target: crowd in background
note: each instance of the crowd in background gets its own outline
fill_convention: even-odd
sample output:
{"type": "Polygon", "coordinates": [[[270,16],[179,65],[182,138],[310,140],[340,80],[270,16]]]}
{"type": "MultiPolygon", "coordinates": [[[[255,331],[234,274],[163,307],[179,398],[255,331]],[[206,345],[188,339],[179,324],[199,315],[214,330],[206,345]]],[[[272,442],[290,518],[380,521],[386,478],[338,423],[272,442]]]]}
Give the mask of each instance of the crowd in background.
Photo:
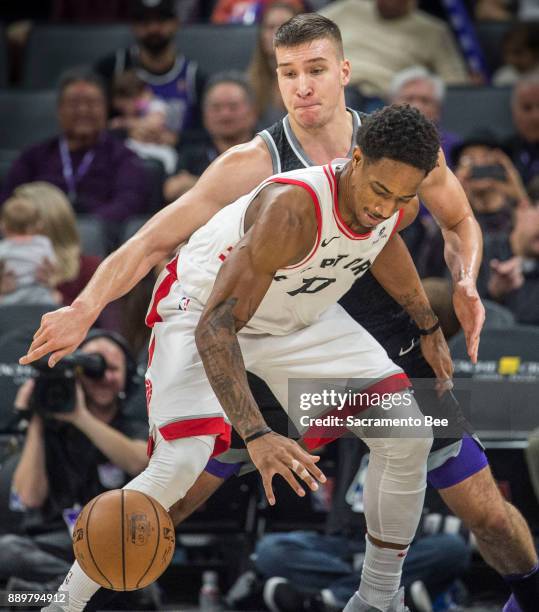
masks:
{"type": "MultiPolygon", "coordinates": [[[[508,307],[520,323],[539,324],[537,265],[539,254],[539,213],[534,212],[539,170],[539,41],[537,22],[518,18],[534,17],[532,4],[496,2],[461,3],[462,10],[468,9],[471,30],[484,20],[511,20],[503,39],[500,64],[487,68],[475,61],[482,51],[476,44],[464,49],[462,34],[451,28],[451,14],[444,20],[443,4],[427,3],[430,13],[422,10],[415,1],[395,2],[388,0],[341,0],[334,2],[220,0],[212,3],[163,1],[154,6],[143,1],[102,3],[89,15],[85,2],[51,1],[48,13],[27,20],[22,6],[6,28],[10,50],[12,87],[21,77],[25,41],[33,27],[45,20],[70,24],[125,21],[131,24],[134,42],[104,57],[96,57],[93,64],[66,72],[56,86],[59,135],[12,152],[14,160],[3,166],[0,201],[10,200],[10,209],[23,205],[22,185],[47,182],[62,191],[76,215],[89,215],[103,221],[104,254],[126,238],[125,229],[129,219],[141,219],[185,193],[218,155],[244,141],[286,114],[277,85],[272,37],[278,27],[296,13],[315,8],[336,22],[343,34],[345,52],[352,64],[352,79],[346,95],[351,107],[368,112],[386,103],[411,103],[439,125],[446,159],[460,180],[485,234],[485,257],[480,284],[482,296],[508,307]],[[181,53],[176,41],[193,21],[205,19],[213,23],[258,24],[259,33],[247,69],[204,75],[195,62],[181,53]],[[442,120],[447,87],[462,85],[480,88],[489,85],[511,87],[512,137],[500,139],[495,125],[479,125],[473,134],[446,130],[442,120]]],[[[425,212],[405,236],[422,277],[445,277],[440,231],[425,212]]],[[[71,279],[72,291],[55,293],[60,303],[69,303],[98,263],[81,251],[82,265],[71,265],[79,274],[71,279]]],[[[34,275],[38,283],[56,287],[59,278],[44,256],[34,275]]],[[[14,301],[8,290],[17,284],[8,259],[3,258],[2,302],[14,301]]],[[[45,234],[35,223],[21,230],[20,234],[45,234]]],[[[110,315],[106,324],[118,329],[120,316],[110,315]]],[[[122,324],[138,328],[140,319],[122,324]]]]}
{"type": "MultiPolygon", "coordinates": [[[[464,32],[442,2],[379,0],[161,0],[153,3],[148,0],[52,0],[38,4],[6,2],[2,9],[9,63],[7,90],[17,90],[24,79],[25,52],[33,29],[44,23],[64,25],[130,23],[133,41],[89,65],[70,69],[48,87],[56,90],[58,134],[16,150],[0,151],[0,306],[40,303],[53,307],[69,304],[84,287],[104,255],[126,239],[150,215],[191,188],[213,160],[229,148],[245,142],[286,114],[278,88],[272,38],[279,26],[298,13],[315,10],[335,21],[342,31],[345,53],[352,63],[352,81],[346,92],[348,105],[366,113],[388,103],[413,105],[438,125],[446,160],[460,181],[484,234],[484,251],[478,286],[482,298],[506,308],[518,324],[539,326],[539,9],[536,2],[491,0],[457,2],[467,25],[464,32]],[[258,32],[246,69],[205,74],[193,59],[183,55],[176,43],[182,32],[199,23],[256,25],[258,32]],[[497,127],[486,122],[467,132],[444,126],[444,105],[447,92],[456,85],[473,89],[510,88],[511,134],[502,138],[497,127]],[[477,41],[475,29],[483,23],[506,24],[496,65],[477,41]],[[85,249],[84,226],[94,220],[102,250],[85,249]]],[[[459,332],[450,299],[451,292],[440,230],[424,208],[415,223],[403,233],[448,338],[459,332]]],[[[165,260],[118,304],[108,307],[98,321],[100,327],[123,333],[133,354],[143,361],[149,334],[143,322],[154,282],[165,260]]]]}

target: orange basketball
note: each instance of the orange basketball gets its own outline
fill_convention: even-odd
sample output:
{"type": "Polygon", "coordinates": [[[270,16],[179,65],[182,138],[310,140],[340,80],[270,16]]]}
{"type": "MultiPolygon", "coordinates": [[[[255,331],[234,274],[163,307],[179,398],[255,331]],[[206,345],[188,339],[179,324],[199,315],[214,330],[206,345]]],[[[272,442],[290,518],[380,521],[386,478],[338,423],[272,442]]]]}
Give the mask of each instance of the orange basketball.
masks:
{"type": "Polygon", "coordinates": [[[169,564],[173,555],[175,546],[175,533],[173,524],[168,513],[156,500],[139,491],[123,489],[106,492],[92,499],[82,510],[75,525],[73,533],[73,543],[75,556],[84,572],[92,579],[103,587],[120,591],[129,591],[145,587],[155,581],[165,570],[169,564]]]}

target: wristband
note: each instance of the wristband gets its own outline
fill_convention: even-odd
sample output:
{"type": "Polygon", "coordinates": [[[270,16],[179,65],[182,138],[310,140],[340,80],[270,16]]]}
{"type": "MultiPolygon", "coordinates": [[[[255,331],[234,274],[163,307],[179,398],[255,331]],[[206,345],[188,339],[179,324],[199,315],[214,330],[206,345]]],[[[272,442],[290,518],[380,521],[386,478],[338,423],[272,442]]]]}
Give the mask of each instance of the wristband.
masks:
{"type": "Polygon", "coordinates": [[[246,445],[251,442],[263,436],[273,432],[273,431],[269,426],[265,426],[265,427],[252,434],[248,436],[243,440],[246,445]]]}
{"type": "Polygon", "coordinates": [[[431,335],[441,327],[440,321],[438,320],[433,326],[427,329],[419,329],[419,334],[422,336],[431,335]]]}

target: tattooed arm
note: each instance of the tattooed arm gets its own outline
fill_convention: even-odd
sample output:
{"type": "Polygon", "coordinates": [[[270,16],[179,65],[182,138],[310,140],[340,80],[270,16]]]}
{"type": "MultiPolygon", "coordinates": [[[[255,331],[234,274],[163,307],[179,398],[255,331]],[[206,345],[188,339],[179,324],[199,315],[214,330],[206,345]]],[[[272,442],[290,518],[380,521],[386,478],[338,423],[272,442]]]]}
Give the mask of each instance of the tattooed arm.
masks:
{"type": "MultiPolygon", "coordinates": [[[[314,208],[309,195],[304,189],[295,186],[274,184],[264,188],[250,206],[246,216],[246,233],[230,254],[218,273],[212,292],[202,314],[195,333],[195,340],[210,383],[224,410],[236,430],[244,439],[264,428],[266,424],[248,386],[245,368],[237,336],[237,332],[250,320],[264,297],[277,270],[300,261],[307,255],[315,241],[317,228],[314,208]]],[[[304,451],[296,442],[271,432],[246,445],[254,463],[261,473],[269,504],[275,503],[271,483],[273,475],[280,473],[300,496],[305,494],[292,473],[293,468],[313,490],[318,487],[311,474],[321,481],[325,477],[314,464],[319,459],[304,451]]]]}
{"type": "MultiPolygon", "coordinates": [[[[429,329],[437,323],[437,317],[433,311],[407,247],[399,234],[395,233],[390,239],[372,265],[371,272],[389,295],[403,307],[420,329],[429,329]]],[[[439,381],[444,382],[452,379],[453,367],[449,350],[441,329],[437,329],[434,333],[421,337],[421,348],[425,358],[434,371],[439,381]]],[[[416,214],[407,211],[398,230],[403,229],[412,221],[416,214]]]]}

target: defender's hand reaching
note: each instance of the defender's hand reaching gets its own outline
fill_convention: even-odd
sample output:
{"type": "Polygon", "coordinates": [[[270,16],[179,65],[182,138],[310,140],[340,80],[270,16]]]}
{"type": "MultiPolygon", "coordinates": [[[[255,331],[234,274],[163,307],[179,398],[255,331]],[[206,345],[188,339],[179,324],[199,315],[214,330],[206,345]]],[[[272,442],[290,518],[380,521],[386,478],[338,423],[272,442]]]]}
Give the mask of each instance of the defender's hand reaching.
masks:
{"type": "Polygon", "coordinates": [[[74,306],[69,306],[47,313],[42,317],[40,326],[34,335],[33,340],[26,354],[18,360],[20,364],[27,365],[50,353],[48,364],[51,368],[61,359],[75,350],[85,338],[91,326],[95,319],[82,309],[74,306]]]}

